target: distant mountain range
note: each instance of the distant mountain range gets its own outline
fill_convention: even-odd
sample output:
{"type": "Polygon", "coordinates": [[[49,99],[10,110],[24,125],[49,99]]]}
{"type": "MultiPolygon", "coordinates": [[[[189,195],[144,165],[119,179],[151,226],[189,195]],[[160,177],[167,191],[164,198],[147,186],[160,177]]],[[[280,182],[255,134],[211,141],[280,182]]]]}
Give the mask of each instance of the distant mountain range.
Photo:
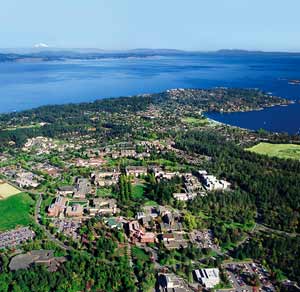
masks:
{"type": "Polygon", "coordinates": [[[181,50],[159,49],[138,49],[122,51],[112,50],[111,51],[98,49],[63,49],[59,48],[39,47],[34,48],[26,49],[0,49],[0,62],[27,61],[50,61],[72,59],[78,59],[87,60],[92,59],[115,58],[144,57],[157,56],[175,55],[182,54],[190,54],[190,52],[180,51],[181,50]]]}
{"type": "Polygon", "coordinates": [[[212,54],[230,55],[271,54],[295,54],[300,55],[300,53],[267,52],[259,51],[235,50],[228,50],[226,49],[213,52],[187,51],[171,49],[149,49],[145,48],[120,51],[122,50],[114,50],[88,49],[83,49],[77,48],[73,49],[51,48],[43,44],[39,44],[32,48],[6,49],[0,49],[0,62],[18,62],[55,61],[71,59],[86,60],[113,58],[147,57],[156,56],[185,55],[212,54]]]}

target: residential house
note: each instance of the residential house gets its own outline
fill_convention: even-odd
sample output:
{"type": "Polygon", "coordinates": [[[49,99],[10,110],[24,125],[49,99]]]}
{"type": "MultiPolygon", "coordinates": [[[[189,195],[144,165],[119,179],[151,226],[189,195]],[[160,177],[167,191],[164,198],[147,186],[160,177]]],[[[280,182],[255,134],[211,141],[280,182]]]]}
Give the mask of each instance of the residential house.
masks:
{"type": "Polygon", "coordinates": [[[88,159],[89,160],[78,158],[75,163],[77,167],[98,167],[102,165],[106,162],[105,161],[102,157],[95,157],[88,159]]]}
{"type": "Polygon", "coordinates": [[[138,177],[142,175],[147,175],[148,172],[147,167],[141,166],[129,166],[127,167],[126,168],[126,175],[132,175],[130,176],[138,177]]]}
{"type": "Polygon", "coordinates": [[[133,149],[123,149],[119,151],[113,151],[111,154],[112,158],[115,159],[129,157],[135,157],[136,155],[136,151],[133,149]]]}

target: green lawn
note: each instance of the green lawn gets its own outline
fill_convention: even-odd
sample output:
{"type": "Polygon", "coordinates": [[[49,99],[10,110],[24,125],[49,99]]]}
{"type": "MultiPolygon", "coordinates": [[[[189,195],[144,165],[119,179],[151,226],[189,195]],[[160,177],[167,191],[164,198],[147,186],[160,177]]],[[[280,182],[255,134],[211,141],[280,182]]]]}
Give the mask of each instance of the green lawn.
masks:
{"type": "Polygon", "coordinates": [[[224,252],[235,248],[237,246],[235,245],[237,244],[233,243],[229,242],[231,243],[225,243],[221,245],[221,251],[224,252]]]}
{"type": "Polygon", "coordinates": [[[220,224],[223,223],[226,228],[232,228],[234,229],[239,228],[244,231],[246,232],[250,231],[254,228],[255,224],[254,222],[248,222],[244,224],[239,223],[235,222],[229,223],[225,222],[221,222],[220,220],[220,224]]]}
{"type": "Polygon", "coordinates": [[[144,187],[145,189],[144,185],[140,184],[136,184],[138,185],[133,185],[132,188],[132,197],[135,199],[142,199],[144,195],[144,187]]]}
{"type": "Polygon", "coordinates": [[[6,230],[13,229],[18,226],[26,226],[33,222],[33,218],[30,212],[34,207],[34,201],[29,195],[25,193],[21,193],[0,201],[0,215],[1,213],[0,222],[0,231],[4,231],[6,230]]]}
{"type": "Polygon", "coordinates": [[[46,212],[49,205],[51,205],[51,204],[54,199],[55,198],[51,196],[46,199],[43,199],[42,204],[41,202],[40,214],[44,216],[46,215],[46,212]]]}
{"type": "Polygon", "coordinates": [[[97,190],[97,196],[102,197],[116,197],[116,194],[113,193],[111,188],[103,187],[98,187],[97,190]]]}
{"type": "Polygon", "coordinates": [[[198,118],[190,117],[186,117],[182,119],[182,122],[190,125],[193,126],[197,127],[198,126],[204,126],[208,124],[208,120],[205,118],[198,118]]]}
{"type": "Polygon", "coordinates": [[[144,205],[145,206],[151,206],[155,207],[158,206],[158,203],[154,201],[150,200],[149,200],[145,202],[144,205]]]}
{"type": "Polygon", "coordinates": [[[149,255],[147,255],[143,249],[139,248],[134,246],[133,248],[132,246],[131,253],[132,251],[132,256],[141,261],[148,261],[149,259],[149,255]]]}
{"type": "Polygon", "coordinates": [[[260,154],[267,155],[271,157],[276,157],[286,159],[292,159],[299,160],[300,158],[300,145],[292,144],[276,144],[266,143],[262,142],[246,150],[260,154]]]}
{"type": "Polygon", "coordinates": [[[42,126],[38,124],[34,124],[32,125],[28,125],[20,126],[20,125],[13,127],[9,127],[2,130],[3,131],[13,131],[19,129],[24,129],[35,128],[39,128],[42,126]]]}

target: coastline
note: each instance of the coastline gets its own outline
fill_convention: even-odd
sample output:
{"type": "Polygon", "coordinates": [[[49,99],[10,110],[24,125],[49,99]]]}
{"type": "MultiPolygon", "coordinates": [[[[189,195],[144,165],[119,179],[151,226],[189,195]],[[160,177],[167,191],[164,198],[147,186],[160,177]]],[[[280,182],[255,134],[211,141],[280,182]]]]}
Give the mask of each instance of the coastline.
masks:
{"type": "Polygon", "coordinates": [[[277,105],[266,107],[261,110],[242,111],[230,112],[205,112],[204,116],[209,119],[223,125],[234,127],[251,131],[257,131],[263,129],[271,133],[277,134],[300,135],[300,119],[294,120],[295,113],[299,112],[300,103],[293,102],[286,105],[277,105]]]}
{"type": "MultiPolygon", "coordinates": [[[[152,104],[158,106],[166,106],[171,101],[180,106],[181,100],[193,101],[199,99],[198,107],[203,111],[205,117],[213,122],[221,125],[228,126],[250,131],[255,131],[262,129],[275,133],[286,132],[286,130],[278,131],[265,128],[263,123],[260,127],[242,126],[232,123],[218,120],[218,119],[210,116],[210,114],[224,115],[227,114],[237,114],[261,112],[267,109],[279,107],[285,108],[297,103],[295,101],[273,95],[271,96],[259,89],[228,88],[226,87],[221,88],[215,87],[214,88],[170,89],[159,93],[141,94],[128,96],[106,97],[88,102],[69,103],[44,105],[24,110],[5,113],[1,113],[0,117],[9,116],[13,117],[15,115],[20,116],[23,114],[30,114],[47,108],[55,110],[61,110],[65,107],[73,107],[78,110],[80,110],[85,106],[96,106],[101,112],[101,103],[112,102],[118,103],[118,100],[122,100],[122,103],[130,103],[131,98],[143,98],[146,94],[150,99],[152,104]],[[256,90],[258,95],[255,99],[251,100],[251,90],[256,90]],[[218,101],[215,97],[219,94],[226,96],[225,100],[218,101]],[[210,105],[206,103],[206,95],[211,95],[210,105]],[[250,90],[250,93],[242,90],[250,90]],[[225,95],[229,93],[229,97],[225,95]],[[257,105],[264,105],[262,106],[255,106],[257,105]]],[[[297,128],[296,132],[287,131],[291,134],[299,133],[297,128]]]]}
{"type": "Polygon", "coordinates": [[[233,125],[218,121],[214,119],[210,118],[205,115],[205,114],[204,112],[204,117],[211,123],[218,125],[227,127],[232,128],[239,129],[250,132],[256,132],[256,130],[251,129],[233,125]]]}
{"type": "MultiPolygon", "coordinates": [[[[157,92],[146,93],[142,93],[131,95],[105,96],[105,97],[92,99],[88,101],[84,101],[72,102],[67,101],[62,103],[53,103],[55,104],[47,103],[43,104],[23,109],[17,110],[13,110],[6,112],[0,112],[0,116],[5,115],[9,115],[15,113],[20,113],[35,110],[44,107],[53,107],[71,105],[77,106],[81,104],[92,103],[98,102],[103,100],[116,99],[126,98],[139,97],[147,95],[159,95],[159,94],[163,95],[171,92],[175,90],[182,90],[183,92],[187,92],[191,90],[207,91],[212,90],[222,89],[229,90],[233,89],[238,90],[256,90],[270,97],[277,98],[279,102],[267,103],[262,107],[257,107],[245,105],[235,105],[236,109],[224,109],[226,110],[221,109],[215,112],[224,113],[249,112],[256,111],[261,111],[267,108],[278,106],[288,106],[292,104],[296,103],[296,101],[278,96],[271,96],[263,91],[263,89],[256,88],[222,87],[215,86],[215,87],[204,88],[198,87],[200,88],[183,88],[185,89],[171,88],[157,92]]],[[[228,107],[232,107],[233,105],[227,104],[228,107]]],[[[214,112],[213,110],[209,112],[214,112]]]]}

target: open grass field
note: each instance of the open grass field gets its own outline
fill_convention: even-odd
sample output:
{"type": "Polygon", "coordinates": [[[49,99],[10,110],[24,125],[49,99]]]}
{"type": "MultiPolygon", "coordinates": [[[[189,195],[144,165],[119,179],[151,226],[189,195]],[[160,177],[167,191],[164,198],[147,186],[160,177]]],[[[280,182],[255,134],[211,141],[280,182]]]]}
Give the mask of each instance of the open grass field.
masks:
{"type": "Polygon", "coordinates": [[[276,157],[286,159],[291,159],[300,160],[300,145],[292,144],[276,144],[266,143],[262,142],[246,150],[251,151],[263,155],[267,155],[271,157],[276,157]]]}
{"type": "Polygon", "coordinates": [[[4,200],[0,200],[0,215],[1,213],[0,222],[0,231],[4,231],[16,228],[18,226],[25,226],[33,222],[33,218],[30,213],[34,207],[34,201],[27,193],[21,193],[10,197],[4,200]]]}
{"type": "Polygon", "coordinates": [[[198,118],[190,117],[186,117],[182,119],[182,122],[190,125],[193,126],[197,127],[198,126],[204,126],[208,124],[208,120],[205,118],[198,118]]]}
{"type": "Polygon", "coordinates": [[[33,125],[28,125],[13,127],[9,127],[2,130],[5,131],[13,131],[17,129],[21,129],[34,128],[39,128],[42,126],[39,124],[35,124],[33,125]]]}
{"type": "Polygon", "coordinates": [[[4,182],[2,184],[0,181],[0,200],[6,199],[11,196],[21,193],[21,191],[9,184],[4,182]]]}

